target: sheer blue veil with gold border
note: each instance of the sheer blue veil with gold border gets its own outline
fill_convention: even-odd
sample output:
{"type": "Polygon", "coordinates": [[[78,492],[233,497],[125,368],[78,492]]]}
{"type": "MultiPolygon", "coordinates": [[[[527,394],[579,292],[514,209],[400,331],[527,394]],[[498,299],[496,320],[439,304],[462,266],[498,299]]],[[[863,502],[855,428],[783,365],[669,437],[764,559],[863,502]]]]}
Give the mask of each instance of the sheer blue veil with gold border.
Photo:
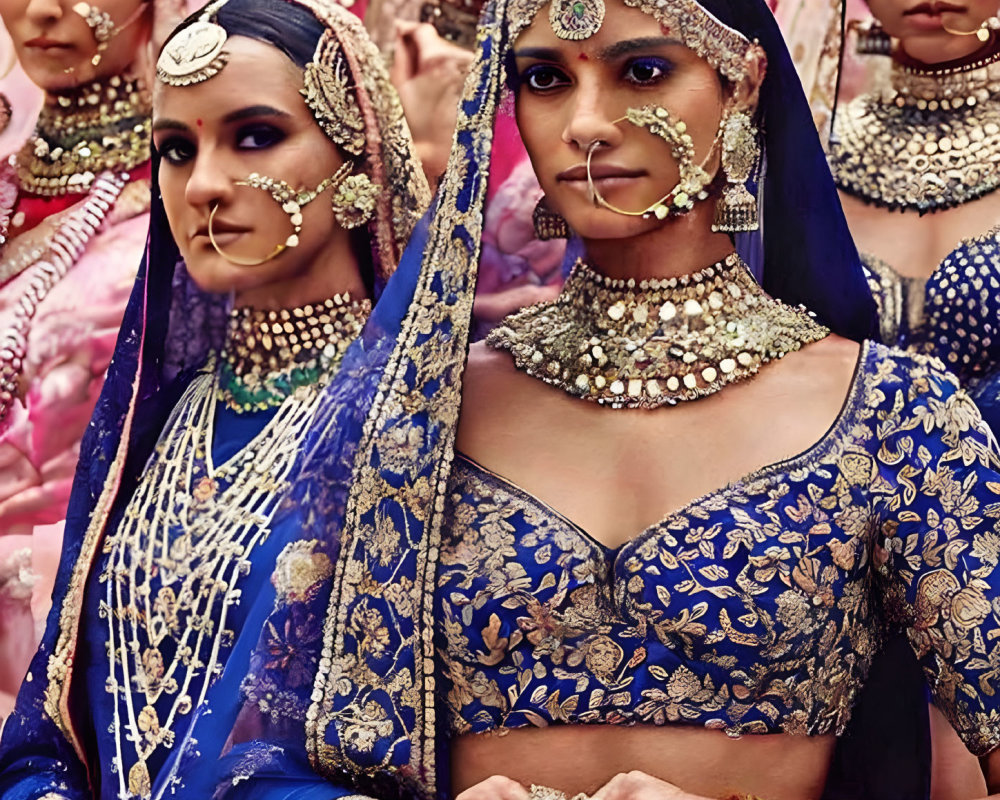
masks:
{"type": "MultiPolygon", "coordinates": [[[[83,443],[65,528],[63,548],[48,625],[0,742],[0,797],[37,797],[49,791],[68,797],[90,797],[98,790],[93,747],[84,734],[89,687],[74,666],[80,646],[80,611],[92,567],[100,561],[104,539],[127,503],[171,411],[192,376],[223,343],[230,297],[201,291],[188,274],[168,225],[155,168],[150,226],[146,251],[126,311],[106,382],[83,443]]],[[[344,75],[363,118],[365,144],[357,162],[385,191],[380,196],[371,222],[353,232],[364,280],[378,298],[396,268],[406,242],[431,200],[397,96],[392,88],[381,55],[367,37],[358,17],[331,0],[233,0],[217,12],[216,20],[232,35],[250,36],[278,47],[303,69],[327,33],[334,35],[337,62],[317,65],[344,75]]],[[[331,427],[338,442],[324,441],[324,457],[341,445],[347,453],[360,439],[360,424],[367,406],[354,406],[355,397],[375,392],[347,380],[328,386],[322,412],[308,432],[314,448],[331,427]],[[336,393],[346,388],[350,403],[336,393]]],[[[312,515],[293,528],[298,519],[286,512],[271,528],[270,536],[294,540],[311,530],[336,531],[342,510],[319,504],[332,501],[325,495],[310,506],[313,475],[303,475],[311,456],[306,450],[299,455],[287,495],[284,509],[311,509],[312,515]]],[[[371,323],[364,340],[355,341],[342,366],[352,375],[353,365],[379,361],[378,343],[386,340],[371,323]]],[[[236,697],[215,699],[210,692],[204,708],[195,708],[193,714],[211,713],[219,718],[220,745],[234,724],[219,709],[236,707],[236,697]]],[[[233,669],[244,671],[236,644],[233,669]]],[[[332,485],[347,486],[342,474],[332,485]]],[[[262,601],[273,608],[274,596],[262,601]]]]}
{"type": "MultiPolygon", "coordinates": [[[[312,512],[291,511],[310,532],[293,558],[301,568],[276,575],[279,601],[265,629],[243,688],[246,700],[222,792],[242,797],[312,797],[293,788],[295,763],[311,768],[345,794],[361,793],[377,797],[448,797],[447,760],[438,730],[432,602],[446,488],[452,461],[482,234],[494,124],[502,109],[510,44],[544,4],[541,0],[493,0],[483,12],[475,59],[460,104],[452,154],[426,227],[415,236],[373,314],[370,334],[383,337],[353,368],[352,385],[338,390],[357,410],[352,429],[360,437],[347,448],[333,438],[318,443],[311,455],[311,497],[332,497],[326,530],[309,523],[312,512]],[[273,653],[288,651],[289,631],[309,631],[309,645],[296,642],[310,680],[288,680],[273,653]]],[[[718,53],[716,69],[726,70],[725,48],[709,41],[723,27],[740,42],[759,41],[768,56],[768,72],[761,92],[760,121],[766,165],[759,181],[762,231],[740,236],[736,246],[761,276],[764,289],[788,302],[804,304],[837,333],[859,341],[874,332],[874,308],[800,84],[772,14],[763,0],[626,0],[662,21],[695,49],[718,53]]]]}

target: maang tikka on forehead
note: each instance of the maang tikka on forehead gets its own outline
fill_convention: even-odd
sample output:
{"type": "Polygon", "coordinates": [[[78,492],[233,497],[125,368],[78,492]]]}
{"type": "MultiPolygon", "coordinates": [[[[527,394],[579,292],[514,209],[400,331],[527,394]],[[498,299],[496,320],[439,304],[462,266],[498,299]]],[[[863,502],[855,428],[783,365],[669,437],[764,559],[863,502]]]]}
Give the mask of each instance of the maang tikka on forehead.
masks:
{"type": "MultiPolygon", "coordinates": [[[[760,45],[737,30],[723,23],[696,0],[622,0],[626,5],[650,15],[660,23],[665,35],[676,38],[729,80],[738,82],[748,75],[748,66],[755,55],[764,56],[760,45]]],[[[594,35],[600,28],[605,15],[604,0],[551,0],[549,7],[549,22],[555,34],[564,39],[579,40],[594,35]]],[[[546,4],[546,0],[508,0],[505,16],[508,34],[512,42],[526,28],[546,4]]]]}
{"type": "Polygon", "coordinates": [[[577,41],[589,38],[599,31],[603,23],[606,11],[604,0],[551,0],[549,12],[550,26],[557,37],[568,40],[577,41]]]}
{"type": "Polygon", "coordinates": [[[196,21],[179,32],[165,45],[156,65],[157,78],[165,84],[172,86],[186,86],[200,83],[217,75],[224,67],[228,60],[228,54],[223,50],[229,35],[224,28],[211,20],[227,0],[217,0],[208,5],[196,21]]]}

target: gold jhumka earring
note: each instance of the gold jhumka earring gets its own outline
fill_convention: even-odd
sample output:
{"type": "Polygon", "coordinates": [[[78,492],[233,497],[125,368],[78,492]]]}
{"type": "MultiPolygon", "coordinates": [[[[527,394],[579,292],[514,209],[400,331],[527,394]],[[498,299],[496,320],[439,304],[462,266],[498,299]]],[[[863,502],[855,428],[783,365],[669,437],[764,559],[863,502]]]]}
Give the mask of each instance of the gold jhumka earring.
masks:
{"type": "Polygon", "coordinates": [[[668,215],[684,213],[694,208],[694,201],[708,199],[706,188],[711,180],[705,168],[715,152],[722,132],[722,126],[703,160],[698,164],[693,141],[683,120],[675,120],[667,109],[652,104],[641,108],[630,108],[615,124],[626,121],[638,127],[644,127],[670,144],[671,152],[679,167],[680,178],[676,186],[646,208],[636,211],[625,210],[612,204],[602,196],[592,176],[592,161],[594,152],[606,143],[599,140],[592,142],[588,149],[586,163],[588,188],[596,204],[622,215],[649,218],[666,219],[668,215]]]}
{"type": "Polygon", "coordinates": [[[879,22],[874,17],[863,20],[852,20],[848,27],[855,33],[855,50],[858,55],[890,55],[892,50],[892,39],[884,30],[879,22]]]}
{"type": "Polygon", "coordinates": [[[548,207],[546,198],[544,195],[536,205],[532,214],[532,221],[535,234],[538,239],[544,241],[569,238],[570,230],[567,222],[562,216],[548,207]]]}
{"type": "Polygon", "coordinates": [[[759,226],[757,200],[748,190],[746,184],[758,163],[760,151],[756,130],[749,115],[742,111],[731,111],[724,116],[722,127],[722,143],[721,166],[727,182],[718,200],[712,230],[719,232],[741,232],[757,230],[759,226]]]}

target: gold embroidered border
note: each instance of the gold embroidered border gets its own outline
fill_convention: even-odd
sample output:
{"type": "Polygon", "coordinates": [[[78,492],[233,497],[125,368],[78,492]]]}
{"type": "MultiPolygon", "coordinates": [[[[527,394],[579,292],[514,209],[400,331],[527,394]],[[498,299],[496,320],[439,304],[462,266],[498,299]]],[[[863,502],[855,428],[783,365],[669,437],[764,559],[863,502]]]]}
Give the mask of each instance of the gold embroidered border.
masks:
{"type": "Polygon", "coordinates": [[[129,408],[123,423],[122,433],[114,459],[111,463],[100,495],[91,515],[60,611],[57,638],[47,664],[47,680],[44,696],[44,710],[66,737],[84,765],[90,763],[84,747],[73,729],[69,705],[73,666],[86,584],[116,496],[127,452],[141,373],[142,354],[145,341],[144,335],[139,346],[139,359],[133,381],[129,408]]]}
{"type": "MultiPolygon", "coordinates": [[[[341,546],[324,633],[323,648],[306,725],[307,747],[315,767],[329,774],[343,771],[372,774],[386,767],[354,765],[343,753],[332,752],[323,740],[327,727],[346,721],[331,708],[339,684],[365,681],[360,655],[344,652],[348,610],[372,576],[364,562],[365,548],[380,533],[398,537],[396,559],[408,556],[405,532],[393,530],[373,512],[380,499],[393,498],[424,523],[424,531],[416,556],[414,633],[405,644],[414,651],[414,670],[411,676],[395,676],[395,701],[408,706],[415,716],[407,774],[414,777],[414,790],[427,797],[436,795],[433,585],[438,554],[443,503],[453,452],[461,392],[461,377],[468,340],[488,170],[479,173],[465,211],[459,211],[459,196],[467,181],[470,156],[489,152],[497,103],[503,84],[503,68],[498,48],[503,26],[494,23],[480,31],[479,59],[470,72],[463,95],[463,105],[485,95],[483,104],[471,117],[459,110],[455,142],[441,190],[441,207],[449,211],[436,215],[423,256],[423,269],[394,350],[366,421],[355,463],[355,478],[348,503],[341,546]],[[382,454],[398,446],[400,433],[423,440],[427,432],[417,423],[419,413],[441,430],[435,449],[417,456],[426,468],[426,476],[396,489],[371,463],[385,463],[382,454]],[[428,398],[423,391],[432,380],[438,387],[428,398]],[[412,387],[406,384],[409,371],[418,376],[412,387]],[[490,57],[485,56],[484,41],[491,42],[490,57]],[[459,143],[464,134],[472,137],[469,145],[459,143]]],[[[496,19],[503,19],[506,0],[498,0],[496,19]]],[[[410,466],[411,474],[421,474],[417,466],[410,466]]]]}

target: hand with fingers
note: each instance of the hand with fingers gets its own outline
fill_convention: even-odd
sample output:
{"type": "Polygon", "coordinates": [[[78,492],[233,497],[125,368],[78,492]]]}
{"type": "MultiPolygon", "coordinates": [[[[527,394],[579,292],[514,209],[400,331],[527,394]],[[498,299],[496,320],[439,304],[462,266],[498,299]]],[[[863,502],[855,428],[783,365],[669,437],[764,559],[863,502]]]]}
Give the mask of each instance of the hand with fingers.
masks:
{"type": "Polygon", "coordinates": [[[450,152],[458,105],[468,68],[473,59],[473,54],[443,39],[432,25],[399,20],[396,24],[395,55],[390,77],[398,92],[405,116],[427,176],[433,183],[444,170],[450,152]]]}
{"type": "Polygon", "coordinates": [[[531,794],[522,784],[505,776],[495,775],[470,787],[458,795],[456,800],[529,800],[531,794]]]}

